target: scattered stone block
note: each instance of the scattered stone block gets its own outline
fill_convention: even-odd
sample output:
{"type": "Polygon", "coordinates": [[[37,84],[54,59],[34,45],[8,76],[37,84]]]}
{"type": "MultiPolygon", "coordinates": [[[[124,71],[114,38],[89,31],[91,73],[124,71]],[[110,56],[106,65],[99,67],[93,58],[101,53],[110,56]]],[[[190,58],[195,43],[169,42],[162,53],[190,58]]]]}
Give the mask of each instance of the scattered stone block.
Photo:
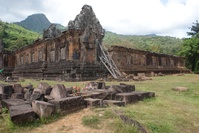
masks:
{"type": "Polygon", "coordinates": [[[24,94],[22,93],[13,93],[11,97],[11,99],[23,99],[24,98],[24,94]]]}
{"type": "Polygon", "coordinates": [[[36,119],[36,115],[33,110],[31,106],[29,105],[31,104],[18,104],[20,105],[11,106],[9,107],[9,111],[11,119],[12,122],[16,124],[18,124],[34,121],[36,119]]]}
{"type": "Polygon", "coordinates": [[[97,82],[97,89],[105,89],[105,82],[97,82]]]}
{"type": "Polygon", "coordinates": [[[94,92],[96,91],[90,93],[90,97],[94,99],[98,99],[98,98],[102,97],[102,92],[94,92]]]}
{"type": "Polygon", "coordinates": [[[125,102],[124,101],[112,100],[103,100],[103,105],[111,106],[114,105],[121,106],[125,106],[125,102]]]}
{"type": "Polygon", "coordinates": [[[59,99],[66,98],[66,94],[67,94],[65,87],[63,84],[58,84],[54,86],[50,94],[50,96],[54,98],[55,99],[59,99]]]}
{"type": "Polygon", "coordinates": [[[45,82],[40,82],[38,85],[38,89],[41,89],[43,94],[48,95],[50,95],[52,89],[50,85],[49,85],[45,82]]]}
{"type": "Polygon", "coordinates": [[[96,89],[95,92],[99,92],[102,93],[95,98],[106,100],[111,100],[115,99],[116,93],[117,92],[113,90],[112,92],[112,90],[102,89],[96,89]]]}
{"type": "Polygon", "coordinates": [[[96,99],[90,98],[86,98],[84,99],[86,103],[86,107],[98,107],[96,106],[102,107],[103,101],[102,103],[102,99],[96,99]]]}
{"type": "Polygon", "coordinates": [[[122,91],[123,92],[131,92],[135,91],[135,85],[129,85],[122,83],[120,83],[119,87],[122,91]]]}
{"type": "Polygon", "coordinates": [[[177,91],[188,91],[189,89],[185,87],[174,87],[176,88],[172,88],[172,90],[177,91]]]}
{"type": "Polygon", "coordinates": [[[24,95],[24,99],[29,102],[31,101],[31,96],[33,92],[33,89],[27,89],[24,95]]]}
{"type": "Polygon", "coordinates": [[[24,88],[20,85],[22,84],[13,84],[12,87],[13,85],[14,93],[24,93],[24,88]]]}
{"type": "Polygon", "coordinates": [[[0,102],[5,99],[6,99],[7,95],[5,94],[0,94],[0,102]]]}
{"type": "Polygon", "coordinates": [[[10,98],[12,94],[14,91],[12,85],[2,84],[0,84],[0,94],[6,94],[7,97],[5,98],[10,98]]]}
{"type": "Polygon", "coordinates": [[[43,101],[50,102],[48,101],[55,99],[49,95],[45,95],[44,98],[46,99],[43,101]]]}
{"type": "Polygon", "coordinates": [[[33,85],[30,83],[24,88],[29,89],[33,89],[33,85]]]}
{"type": "Polygon", "coordinates": [[[28,103],[21,99],[4,99],[6,100],[2,100],[2,103],[1,101],[3,109],[4,107],[9,109],[11,106],[22,105],[22,104],[26,104],[28,103]]]}
{"type": "Polygon", "coordinates": [[[30,97],[30,101],[28,102],[32,103],[32,101],[37,100],[45,101],[43,100],[45,99],[44,96],[46,95],[42,94],[40,93],[42,92],[37,91],[33,91],[32,95],[30,97]]]}
{"type": "Polygon", "coordinates": [[[134,103],[138,101],[138,96],[134,93],[120,93],[116,94],[116,100],[119,100],[124,102],[125,104],[125,105],[129,103],[134,103]]]}
{"type": "Polygon", "coordinates": [[[65,112],[69,112],[73,110],[80,109],[84,107],[85,107],[85,103],[82,97],[80,96],[76,96],[74,97],[70,97],[59,99],[50,100],[49,102],[55,105],[55,108],[56,112],[60,112],[58,111],[65,112]]]}
{"type": "Polygon", "coordinates": [[[38,101],[36,100],[32,102],[32,107],[34,112],[41,118],[51,116],[55,111],[55,106],[53,104],[46,102],[42,101],[38,101]]]}
{"type": "Polygon", "coordinates": [[[125,103],[125,105],[129,103],[134,103],[138,101],[143,100],[146,98],[150,98],[155,96],[155,93],[153,92],[131,92],[129,93],[120,93],[116,94],[116,99],[119,100],[126,102],[125,103]]]}

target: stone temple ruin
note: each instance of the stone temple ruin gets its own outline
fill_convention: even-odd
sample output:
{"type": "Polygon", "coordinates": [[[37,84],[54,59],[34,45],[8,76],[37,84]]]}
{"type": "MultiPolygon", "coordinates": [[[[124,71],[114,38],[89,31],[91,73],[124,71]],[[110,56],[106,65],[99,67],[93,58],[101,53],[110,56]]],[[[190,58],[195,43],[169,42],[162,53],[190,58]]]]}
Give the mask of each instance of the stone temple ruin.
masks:
{"type": "MultiPolygon", "coordinates": [[[[134,74],[141,72],[147,73],[150,72],[161,72],[170,73],[187,71],[185,70],[183,57],[179,57],[168,55],[153,53],[145,51],[137,50],[116,46],[112,47],[108,50],[105,49],[102,43],[105,32],[93,11],[91,6],[84,5],[80,14],[76,16],[75,20],[68,23],[68,30],[63,32],[58,31],[54,25],[51,25],[48,29],[44,31],[43,38],[44,39],[35,41],[33,44],[11,52],[3,49],[3,45],[0,41],[0,69],[3,69],[4,76],[23,77],[27,78],[52,79],[59,79],[69,81],[89,80],[94,79],[103,78],[110,74],[113,78],[118,79],[124,76],[123,73],[134,74]]],[[[7,108],[10,114],[11,119],[15,124],[33,121],[39,117],[47,117],[57,112],[63,113],[68,112],[86,107],[105,106],[115,105],[122,106],[142,100],[146,98],[150,98],[155,96],[155,92],[141,92],[135,91],[135,86],[122,83],[119,85],[106,86],[104,82],[87,82],[84,88],[72,87],[66,87],[62,84],[51,86],[41,81],[36,89],[30,84],[24,87],[19,84],[0,84],[0,109],[7,108]]]]}
{"type": "Polygon", "coordinates": [[[156,72],[157,73],[161,72],[164,73],[171,73],[182,72],[187,71],[184,64],[184,58],[175,56],[155,53],[145,51],[126,48],[125,47],[113,46],[108,50],[106,50],[102,43],[105,32],[98,19],[93,11],[91,6],[84,5],[81,12],[76,16],[75,20],[68,22],[68,30],[61,32],[52,24],[47,30],[44,30],[43,39],[39,40],[36,40],[33,44],[11,52],[3,49],[3,45],[0,41],[0,68],[3,72],[4,77],[8,76],[29,78],[42,79],[57,79],[69,81],[73,81],[90,80],[102,78],[106,77],[110,74],[113,78],[117,79],[121,79],[123,77],[123,73],[131,74],[156,72]]]}

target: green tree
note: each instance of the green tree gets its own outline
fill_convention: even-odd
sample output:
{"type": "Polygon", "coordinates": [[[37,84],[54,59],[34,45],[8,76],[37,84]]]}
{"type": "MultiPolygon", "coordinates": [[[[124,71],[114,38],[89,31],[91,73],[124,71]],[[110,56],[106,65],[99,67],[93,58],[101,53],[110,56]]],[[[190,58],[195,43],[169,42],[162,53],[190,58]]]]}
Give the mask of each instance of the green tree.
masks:
{"type": "Polygon", "coordinates": [[[183,46],[181,51],[181,55],[185,56],[186,62],[186,66],[193,71],[198,72],[199,72],[199,65],[198,67],[199,63],[199,24],[197,20],[196,23],[192,23],[194,24],[191,28],[191,32],[187,32],[188,35],[192,37],[188,38],[187,38],[183,40],[183,46]]]}

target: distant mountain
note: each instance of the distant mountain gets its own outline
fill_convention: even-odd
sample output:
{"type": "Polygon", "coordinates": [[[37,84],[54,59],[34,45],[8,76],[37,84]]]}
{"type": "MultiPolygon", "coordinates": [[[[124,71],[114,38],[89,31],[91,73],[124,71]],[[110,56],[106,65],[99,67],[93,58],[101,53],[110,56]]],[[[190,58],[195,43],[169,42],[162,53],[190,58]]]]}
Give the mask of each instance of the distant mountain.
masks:
{"type": "Polygon", "coordinates": [[[2,41],[6,50],[8,50],[12,51],[20,48],[31,44],[37,39],[41,37],[41,35],[35,32],[31,31],[28,30],[20,26],[15,24],[7,23],[0,21],[0,38],[2,41]]]}
{"type": "MultiPolygon", "coordinates": [[[[46,29],[52,24],[44,14],[35,14],[28,16],[26,19],[20,22],[16,22],[15,24],[19,25],[29,30],[37,32],[41,34],[42,34],[44,29],[46,29]]],[[[66,29],[65,27],[60,24],[56,24],[58,29],[62,30],[66,29]]]]}

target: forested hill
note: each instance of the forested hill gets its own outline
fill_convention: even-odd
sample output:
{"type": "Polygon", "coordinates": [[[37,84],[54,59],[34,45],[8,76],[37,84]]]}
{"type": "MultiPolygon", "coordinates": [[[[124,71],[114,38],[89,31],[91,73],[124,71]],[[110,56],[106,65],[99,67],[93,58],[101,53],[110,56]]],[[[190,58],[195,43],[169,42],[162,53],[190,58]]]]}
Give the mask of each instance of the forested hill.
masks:
{"type": "MultiPolygon", "coordinates": [[[[154,36],[156,35],[151,36],[151,35],[146,36],[126,35],[122,35],[114,33],[107,31],[104,38],[103,43],[108,49],[111,45],[117,45],[132,48],[150,51],[160,53],[170,54],[174,55],[178,55],[178,52],[182,49],[180,49],[182,45],[182,39],[172,37],[154,36]]],[[[0,20],[0,39],[2,39],[5,46],[4,47],[8,50],[14,50],[25,46],[33,43],[36,39],[41,38],[41,34],[25,29],[23,27],[13,24],[2,22],[0,20]]]]}
{"type": "Polygon", "coordinates": [[[182,46],[183,40],[178,38],[166,36],[154,36],[149,35],[144,36],[138,35],[122,35],[114,33],[107,31],[104,38],[103,42],[108,49],[111,45],[117,45],[132,48],[144,50],[160,53],[176,55],[180,54],[178,52],[180,51],[182,46]]]}
{"type": "MultiPolygon", "coordinates": [[[[19,25],[29,30],[40,33],[41,34],[43,34],[43,30],[46,29],[52,24],[45,15],[46,14],[39,13],[41,14],[33,14],[27,17],[26,19],[19,22],[15,22],[15,24],[19,25]]],[[[60,24],[53,23],[56,25],[57,29],[61,30],[61,31],[66,29],[66,27],[65,27],[60,24]]]]}
{"type": "Polygon", "coordinates": [[[22,47],[26,46],[33,43],[34,41],[40,37],[41,37],[41,35],[35,32],[33,32],[23,28],[23,27],[13,24],[7,23],[0,21],[0,39],[3,41],[4,47],[7,50],[11,50],[9,51],[15,50],[22,47]]]}

